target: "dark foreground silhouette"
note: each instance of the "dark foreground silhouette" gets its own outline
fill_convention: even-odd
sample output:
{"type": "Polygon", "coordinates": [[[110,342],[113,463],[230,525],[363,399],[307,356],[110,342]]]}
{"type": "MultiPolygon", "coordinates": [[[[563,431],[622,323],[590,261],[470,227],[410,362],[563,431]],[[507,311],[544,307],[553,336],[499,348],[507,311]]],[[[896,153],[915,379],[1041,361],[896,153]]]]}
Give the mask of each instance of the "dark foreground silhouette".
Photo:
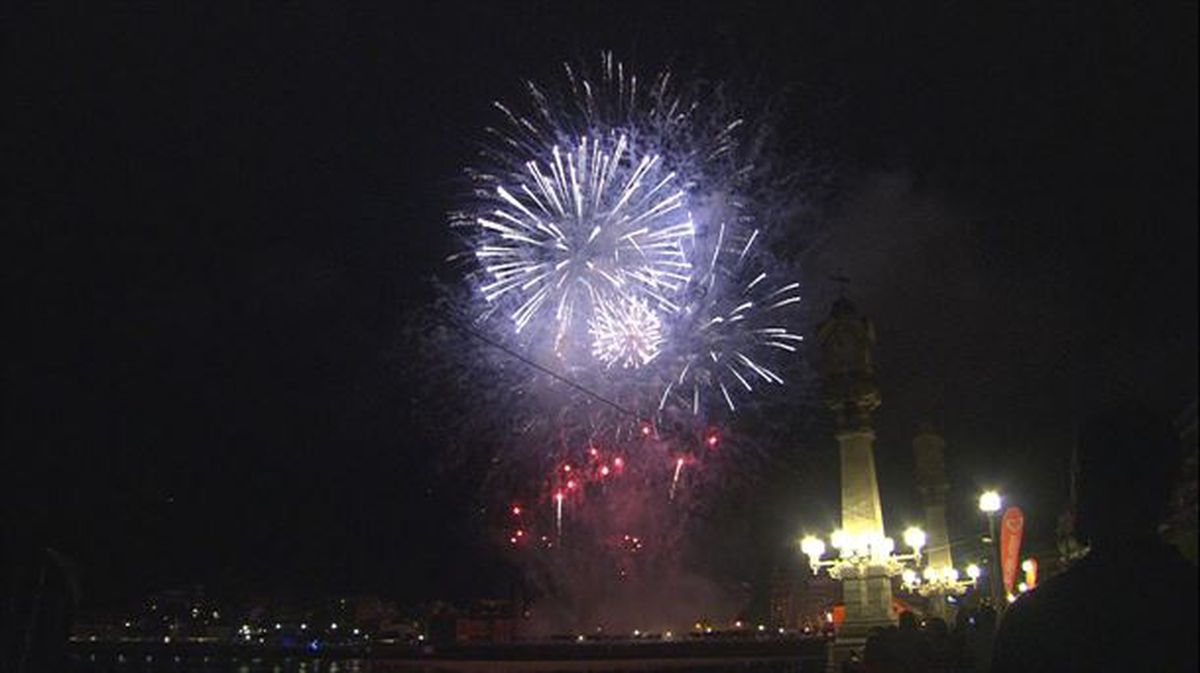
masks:
{"type": "Polygon", "coordinates": [[[1079,443],[1078,508],[1081,532],[1089,539],[1091,550],[1081,561],[1015,602],[1003,616],[994,646],[992,673],[1070,673],[1078,671],[1153,671],[1162,673],[1197,670],[1197,569],[1157,535],[1156,524],[1162,519],[1179,453],[1167,423],[1132,403],[1113,408],[1084,427],[1079,443]]]}

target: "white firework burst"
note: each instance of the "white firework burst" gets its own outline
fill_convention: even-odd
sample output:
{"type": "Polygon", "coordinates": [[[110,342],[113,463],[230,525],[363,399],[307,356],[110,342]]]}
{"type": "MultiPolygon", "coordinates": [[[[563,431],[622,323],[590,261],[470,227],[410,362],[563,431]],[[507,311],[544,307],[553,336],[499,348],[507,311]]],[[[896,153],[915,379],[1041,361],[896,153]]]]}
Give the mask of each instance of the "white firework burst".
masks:
{"type": "Polygon", "coordinates": [[[774,207],[779,192],[761,161],[762,127],[745,128],[739,107],[703,80],[677,86],[668,70],[644,82],[606,52],[597,71],[567,66],[565,81],[548,88],[528,82],[526,105],[496,104],[504,122],[489,128],[479,161],[467,171],[475,186],[472,197],[452,218],[452,225],[466,238],[467,249],[455,258],[469,258],[478,326],[492,328],[501,340],[609,397],[640,410],[688,409],[699,416],[718,406],[736,410],[739,396],[783,381],[787,363],[771,356],[796,350],[801,338],[795,333],[797,288],[763,248],[761,230],[789,211],[774,207]],[[748,130],[754,140],[752,148],[743,148],[737,140],[748,130]]]}
{"type": "Polygon", "coordinates": [[[615,136],[582,137],[574,147],[552,146],[543,162],[532,159],[524,164],[524,173],[507,185],[496,186],[489,204],[476,218],[481,241],[474,254],[492,280],[480,288],[489,304],[512,297],[510,316],[519,334],[536,320],[550,320],[554,325],[555,352],[560,352],[573,334],[577,317],[589,320],[600,303],[644,296],[666,312],[678,309],[674,299],[690,279],[691,266],[683,242],[695,233],[685,194],[675,183],[676,175],[663,166],[661,155],[639,154],[625,134],[615,136]]]}
{"type": "Polygon", "coordinates": [[[608,367],[619,365],[626,368],[638,368],[649,364],[658,356],[663,339],[661,319],[645,300],[634,298],[599,304],[589,323],[589,331],[593,339],[593,355],[608,367]]]}

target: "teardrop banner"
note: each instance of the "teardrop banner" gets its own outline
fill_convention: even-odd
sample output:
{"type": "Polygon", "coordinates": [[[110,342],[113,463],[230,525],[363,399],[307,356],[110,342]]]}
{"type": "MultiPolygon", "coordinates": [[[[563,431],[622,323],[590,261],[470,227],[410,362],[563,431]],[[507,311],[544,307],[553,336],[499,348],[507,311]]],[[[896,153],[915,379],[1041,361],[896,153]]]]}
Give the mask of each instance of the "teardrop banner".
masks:
{"type": "Polygon", "coordinates": [[[1018,507],[1014,506],[1006,509],[1001,520],[1001,531],[1000,548],[1003,582],[1006,593],[1012,594],[1017,572],[1020,565],[1019,555],[1024,523],[1024,516],[1022,510],[1018,507]]]}

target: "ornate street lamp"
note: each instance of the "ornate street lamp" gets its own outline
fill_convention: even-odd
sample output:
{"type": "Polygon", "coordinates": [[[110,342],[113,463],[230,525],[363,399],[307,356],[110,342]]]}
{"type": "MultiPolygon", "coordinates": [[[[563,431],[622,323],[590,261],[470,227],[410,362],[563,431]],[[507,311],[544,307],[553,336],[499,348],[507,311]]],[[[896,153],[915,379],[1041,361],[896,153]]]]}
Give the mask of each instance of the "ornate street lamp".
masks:
{"type": "Polygon", "coordinates": [[[835,558],[823,559],[827,548],[823,540],[814,536],[807,536],[801,540],[801,550],[809,559],[810,566],[815,574],[824,568],[832,579],[840,579],[868,576],[872,570],[892,578],[911,566],[919,567],[922,556],[921,551],[926,542],[926,535],[921,529],[913,527],[906,530],[903,537],[904,542],[912,551],[908,553],[895,553],[895,542],[892,538],[877,534],[852,535],[842,530],[834,531],[830,537],[830,545],[839,553],[835,558]]]}
{"type": "Polygon", "coordinates": [[[980,568],[975,563],[966,567],[966,578],[962,579],[959,571],[951,567],[938,568],[928,567],[919,573],[914,569],[905,569],[901,575],[904,589],[924,597],[945,596],[960,596],[976,584],[981,574],[980,568]]]}

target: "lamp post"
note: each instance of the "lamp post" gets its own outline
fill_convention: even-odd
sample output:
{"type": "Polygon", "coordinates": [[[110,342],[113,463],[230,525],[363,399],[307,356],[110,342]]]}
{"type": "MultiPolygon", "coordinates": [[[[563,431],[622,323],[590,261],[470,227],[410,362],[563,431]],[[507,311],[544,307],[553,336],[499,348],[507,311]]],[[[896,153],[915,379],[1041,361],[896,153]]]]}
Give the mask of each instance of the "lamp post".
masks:
{"type": "Polygon", "coordinates": [[[998,611],[1004,608],[1004,602],[1000,600],[1001,593],[999,559],[995,529],[995,522],[996,516],[1002,506],[1002,499],[999,493],[992,489],[981,494],[979,498],[979,509],[986,515],[988,522],[989,547],[991,562],[991,567],[989,571],[989,588],[994,607],[998,611]]]}

